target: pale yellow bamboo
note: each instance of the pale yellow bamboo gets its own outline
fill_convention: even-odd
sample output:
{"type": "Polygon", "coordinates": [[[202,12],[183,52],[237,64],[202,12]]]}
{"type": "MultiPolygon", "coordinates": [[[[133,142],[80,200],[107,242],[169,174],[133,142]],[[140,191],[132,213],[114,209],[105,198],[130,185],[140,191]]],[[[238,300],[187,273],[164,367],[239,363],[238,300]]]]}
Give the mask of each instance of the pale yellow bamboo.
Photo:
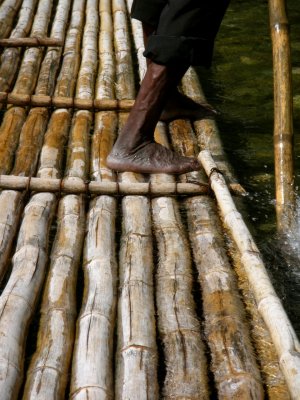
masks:
{"type": "MultiPolygon", "coordinates": [[[[4,50],[1,56],[0,63],[0,91],[9,91],[12,85],[18,70],[20,59],[21,54],[20,49],[16,48],[9,48],[4,50]]],[[[21,7],[18,21],[16,26],[12,32],[10,38],[15,39],[20,37],[24,37],[28,35],[32,25],[34,12],[37,0],[24,0],[21,7]]]]}
{"type": "MultiPolygon", "coordinates": [[[[246,302],[246,306],[250,313],[251,318],[252,336],[254,341],[264,380],[270,397],[275,398],[283,398],[287,390],[284,378],[279,368],[278,362],[276,357],[272,351],[273,344],[265,324],[258,314],[252,291],[247,283],[248,280],[242,267],[239,267],[240,263],[235,263],[235,268],[238,275],[239,286],[243,292],[244,301],[246,302]]],[[[195,121],[193,125],[197,134],[198,143],[200,148],[209,149],[214,155],[217,161],[218,169],[222,170],[225,174],[227,182],[230,182],[231,190],[234,186],[240,190],[244,190],[237,181],[231,167],[228,163],[221,142],[217,126],[214,120],[208,119],[204,119],[199,121],[195,121]]],[[[198,79],[193,69],[189,69],[182,82],[185,93],[197,101],[202,102],[206,102],[198,79]]],[[[237,251],[235,247],[232,251],[233,257],[237,251]]],[[[242,207],[241,202],[238,206],[242,207]]]]}
{"type": "Polygon", "coordinates": [[[68,368],[72,355],[74,335],[74,326],[76,314],[76,286],[77,270],[80,258],[84,232],[84,205],[81,197],[69,194],[60,201],[58,212],[58,227],[51,256],[50,268],[43,296],[40,325],[38,336],[37,349],[28,369],[23,399],[60,399],[65,397],[65,390],[68,379],[68,368]]]}
{"type": "MultiPolygon", "coordinates": [[[[195,305],[192,293],[193,280],[192,275],[190,251],[176,200],[166,197],[160,197],[152,201],[152,214],[158,250],[158,266],[156,276],[156,300],[158,316],[158,326],[159,334],[163,344],[166,374],[162,392],[165,399],[183,398],[196,399],[209,399],[206,358],[204,352],[204,346],[201,339],[200,326],[195,310],[195,305]]],[[[174,178],[163,174],[151,175],[151,184],[159,183],[168,185],[170,182],[174,182],[174,178]]],[[[165,146],[167,141],[164,127],[160,124],[156,132],[156,140],[165,146]]]]}
{"type": "Polygon", "coordinates": [[[64,44],[58,39],[49,37],[50,38],[44,38],[32,37],[28,38],[24,37],[25,38],[19,37],[21,38],[16,38],[0,39],[0,46],[5,47],[30,47],[51,46],[55,46],[60,47],[64,44]]]}
{"type": "Polygon", "coordinates": [[[228,190],[224,178],[217,171],[211,172],[216,165],[208,151],[201,151],[199,158],[207,174],[211,174],[211,186],[214,191],[224,219],[224,222],[228,228],[241,254],[241,260],[243,264],[256,300],[258,308],[268,328],[278,355],[279,363],[285,377],[292,399],[298,399],[300,395],[300,345],[295,333],[278,297],[275,292],[266,271],[259,252],[246,226],[236,208],[228,190]]]}
{"type": "MultiPolygon", "coordinates": [[[[205,317],[205,328],[212,359],[212,367],[218,392],[218,398],[223,399],[238,397],[248,399],[254,398],[263,400],[264,394],[259,371],[253,354],[253,350],[250,341],[249,327],[245,324],[242,306],[238,299],[238,289],[226,253],[216,209],[212,199],[206,197],[198,198],[194,197],[186,202],[190,237],[193,244],[194,256],[199,274],[203,301],[203,309],[205,317]]],[[[172,122],[169,126],[173,145],[177,151],[186,156],[195,156],[197,149],[195,138],[191,124],[185,120],[178,120],[172,122]]],[[[187,179],[199,180],[199,173],[188,174],[187,179]]]]}
{"type": "MultiPolygon", "coordinates": [[[[82,194],[93,194],[130,195],[152,195],[157,196],[162,195],[166,196],[171,195],[175,196],[180,195],[186,195],[209,194],[209,189],[207,184],[200,183],[198,184],[194,183],[160,182],[122,182],[116,183],[108,181],[102,177],[102,179],[96,179],[101,182],[90,182],[70,176],[63,179],[58,179],[52,178],[57,175],[52,171],[48,173],[48,168],[57,162],[50,155],[47,161],[49,167],[43,165],[42,169],[45,174],[45,178],[24,177],[9,175],[0,175],[0,188],[4,189],[33,191],[40,192],[44,191],[65,193],[82,194]],[[51,179],[48,179],[48,175],[52,177],[51,179]]],[[[50,126],[55,124],[51,119],[49,130],[53,136],[58,137],[50,126]]],[[[60,133],[66,130],[60,126],[59,129],[60,133]]],[[[101,147],[106,146],[106,143],[100,142],[101,147]]],[[[103,135],[110,131],[107,125],[107,132],[102,132],[103,135]]],[[[46,149],[44,143],[43,150],[43,155],[46,149]]],[[[56,123],[61,120],[58,118],[55,121],[56,123]]],[[[46,136],[45,143],[49,141],[46,136]]],[[[58,144],[60,138],[57,138],[58,144]]],[[[101,168],[103,168],[101,162],[100,161],[101,168]]],[[[83,176],[86,176],[83,170],[83,176]]],[[[62,120],[62,123],[66,121],[62,120]]]]}
{"type": "MultiPolygon", "coordinates": [[[[62,222],[56,234],[54,248],[51,257],[50,273],[48,277],[46,289],[43,296],[42,315],[38,337],[38,346],[29,368],[29,375],[25,385],[24,398],[40,399],[64,397],[73,347],[76,309],[75,293],[76,289],[76,280],[83,239],[84,205],[82,197],[69,195],[62,199],[59,206],[62,222]],[[62,264],[64,268],[62,273],[62,264]]],[[[56,175],[60,164],[61,157],[56,156],[62,152],[63,140],[58,136],[61,125],[57,126],[60,118],[64,125],[66,134],[68,129],[70,120],[70,113],[66,110],[58,110],[53,115],[51,120],[53,128],[46,137],[41,158],[39,174],[42,178],[56,175]]],[[[85,2],[76,2],[73,9],[74,13],[67,36],[73,36],[75,26],[77,37],[81,34],[85,2]]],[[[67,161],[67,170],[74,170],[74,158],[70,155],[67,161]]],[[[72,95],[72,86],[67,88],[64,94],[72,95]]],[[[85,161],[78,156],[75,161],[80,164],[85,161]]],[[[75,80],[77,71],[68,78],[75,80]]],[[[78,177],[85,179],[86,175],[84,173],[78,177]]],[[[63,63],[63,70],[67,63],[63,63]]]]}
{"type": "Polygon", "coordinates": [[[0,8],[0,38],[3,38],[8,37],[13,25],[14,19],[23,1],[19,0],[4,0],[0,8]]]}
{"type": "Polygon", "coordinates": [[[292,83],[292,74],[289,31],[289,25],[286,13],[286,0],[269,0],[269,11],[273,53],[274,94],[274,147],[275,171],[276,209],[278,231],[288,233],[295,219],[295,205],[294,168],[293,110],[292,83]]]}
{"type": "Polygon", "coordinates": [[[75,108],[89,110],[112,110],[129,111],[132,107],[135,101],[131,100],[123,100],[105,99],[101,100],[97,99],[88,99],[84,98],[61,96],[34,95],[0,92],[0,104],[9,104],[19,106],[49,107],[70,108],[75,108]]]}
{"type": "Polygon", "coordinates": [[[16,250],[12,264],[12,271],[7,284],[0,297],[0,308],[1,312],[0,323],[1,340],[0,343],[0,386],[1,398],[4,400],[9,400],[17,398],[22,378],[24,349],[29,323],[35,308],[42,282],[43,282],[47,258],[47,251],[48,233],[51,222],[51,216],[53,212],[53,194],[44,193],[35,195],[25,209],[23,218],[18,237],[16,250]]]}

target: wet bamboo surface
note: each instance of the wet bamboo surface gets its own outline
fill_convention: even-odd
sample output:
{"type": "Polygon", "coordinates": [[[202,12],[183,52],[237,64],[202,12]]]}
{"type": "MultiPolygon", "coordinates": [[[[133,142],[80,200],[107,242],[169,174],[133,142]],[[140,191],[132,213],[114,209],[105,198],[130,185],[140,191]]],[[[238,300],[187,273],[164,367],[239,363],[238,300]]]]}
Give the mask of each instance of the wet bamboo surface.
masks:
{"type": "MultiPolygon", "coordinates": [[[[230,194],[216,195],[220,209],[208,189],[207,175],[204,170],[176,177],[163,174],[148,176],[130,173],[116,174],[106,166],[106,158],[135,98],[137,84],[146,71],[141,24],[128,18],[132,0],[16,1],[3,0],[0,4],[0,38],[56,38],[64,46],[12,47],[3,48],[0,63],[0,92],[4,93],[0,119],[0,273],[1,285],[0,308],[0,399],[165,399],[296,399],[300,398],[299,379],[299,344],[269,280],[254,243],[250,244],[247,229],[234,219],[238,212],[228,207],[230,194]],[[254,284],[253,271],[260,274],[262,286],[254,284]],[[280,330],[274,326],[274,318],[280,321],[280,330]],[[9,103],[9,99],[19,99],[19,103],[9,103]]],[[[198,155],[200,150],[209,150],[233,191],[243,192],[225,158],[214,119],[203,119],[198,121],[176,120],[168,124],[158,123],[155,134],[156,140],[186,155],[198,155]]],[[[182,81],[181,90],[198,101],[205,101],[196,73],[190,69],[182,81]]],[[[202,163],[209,174],[213,164],[210,158],[202,163]]],[[[217,187],[215,172],[211,177],[212,189],[217,187]]]]}

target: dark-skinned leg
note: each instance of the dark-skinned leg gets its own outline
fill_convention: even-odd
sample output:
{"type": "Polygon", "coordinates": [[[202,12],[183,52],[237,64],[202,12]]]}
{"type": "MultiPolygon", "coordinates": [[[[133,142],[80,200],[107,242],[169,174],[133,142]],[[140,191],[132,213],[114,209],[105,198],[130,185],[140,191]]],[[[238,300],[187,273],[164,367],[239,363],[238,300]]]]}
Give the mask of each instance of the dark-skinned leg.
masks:
{"type": "MultiPolygon", "coordinates": [[[[160,116],[159,120],[166,122],[176,119],[181,118],[200,119],[211,116],[216,115],[217,111],[210,105],[206,103],[198,103],[189,98],[179,91],[176,86],[172,91],[168,97],[166,104],[160,116]]],[[[154,32],[155,28],[150,25],[143,22],[142,25],[143,29],[143,33],[144,45],[146,48],[149,36],[154,32]]],[[[150,59],[146,58],[147,66],[150,64],[150,59]]],[[[182,75],[183,76],[186,71],[184,68],[182,75]]]]}
{"type": "Polygon", "coordinates": [[[200,166],[197,160],[193,158],[183,157],[162,146],[154,141],[154,130],[168,97],[169,93],[175,88],[185,72],[186,68],[169,67],[150,62],[146,73],[135,102],[127,121],[118,138],[110,154],[107,159],[107,165],[112,169],[119,171],[128,171],[144,173],[184,173],[195,170],[199,170],[200,166]]]}

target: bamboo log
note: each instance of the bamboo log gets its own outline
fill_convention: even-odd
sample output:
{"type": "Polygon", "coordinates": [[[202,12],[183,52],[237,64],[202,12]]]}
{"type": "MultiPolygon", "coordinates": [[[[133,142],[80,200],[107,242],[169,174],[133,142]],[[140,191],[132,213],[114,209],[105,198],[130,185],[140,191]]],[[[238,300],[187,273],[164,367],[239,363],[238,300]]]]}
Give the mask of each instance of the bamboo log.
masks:
{"type": "MultiPolygon", "coordinates": [[[[157,353],[155,335],[155,319],[154,314],[152,241],[150,214],[150,201],[143,196],[135,197],[127,196],[122,200],[123,222],[119,265],[120,281],[120,289],[118,307],[118,337],[116,358],[117,366],[115,381],[115,399],[149,400],[158,398],[157,371],[157,353]]],[[[127,99],[134,98],[134,79],[132,71],[132,62],[130,54],[130,44],[127,23],[126,4],[121,0],[113,0],[113,6],[117,77],[116,94],[118,99],[127,99]]],[[[121,182],[143,181],[140,175],[132,173],[122,173],[121,182]]],[[[127,117],[127,114],[119,114],[119,129],[121,129],[127,117]]]]}
{"type": "Polygon", "coordinates": [[[100,110],[104,111],[113,110],[130,111],[134,103],[134,100],[123,100],[105,99],[101,100],[97,99],[89,99],[75,98],[63,96],[32,95],[27,94],[23,94],[0,92],[0,104],[11,104],[17,106],[46,107],[71,108],[83,109],[92,111],[95,110],[100,110]]]}
{"type": "Polygon", "coordinates": [[[8,282],[0,298],[0,307],[1,311],[0,326],[1,337],[0,348],[0,385],[1,397],[3,400],[16,399],[22,379],[24,348],[29,322],[33,315],[38,296],[44,277],[47,258],[47,249],[48,233],[51,222],[51,216],[53,212],[53,194],[44,193],[35,195],[32,199],[31,203],[26,207],[18,238],[16,252],[13,259],[13,263],[12,272],[8,282]]]}
{"type": "MultiPolygon", "coordinates": [[[[88,182],[82,179],[76,179],[73,177],[68,177],[63,179],[26,177],[9,175],[0,175],[0,188],[4,189],[19,190],[28,190],[38,192],[55,192],[79,194],[87,194],[126,195],[142,195],[167,196],[171,195],[175,196],[180,195],[196,195],[209,193],[209,189],[207,184],[184,183],[168,182],[143,182],[108,182],[104,181],[94,182],[88,182]]],[[[52,159],[50,164],[53,164],[52,159]]]]}
{"type": "MultiPolygon", "coordinates": [[[[6,92],[10,90],[18,70],[20,61],[21,52],[19,48],[8,48],[3,51],[1,56],[0,63],[0,91],[6,92]]],[[[10,37],[10,38],[15,39],[27,36],[29,33],[32,25],[34,12],[37,0],[24,0],[19,14],[19,18],[17,24],[10,37]]]]}
{"type": "Polygon", "coordinates": [[[135,89],[134,78],[131,56],[129,49],[131,48],[127,25],[127,18],[126,5],[124,4],[124,0],[112,0],[112,8],[114,20],[114,39],[116,63],[117,89],[119,100],[135,98],[134,87],[135,89]]]}
{"type": "Polygon", "coordinates": [[[4,38],[8,36],[12,28],[13,23],[16,15],[23,1],[19,0],[4,0],[0,8],[0,38],[4,38]]]}
{"type": "Polygon", "coordinates": [[[222,176],[216,171],[212,171],[216,166],[208,151],[202,151],[198,157],[205,169],[206,173],[211,175],[211,185],[216,195],[225,223],[229,230],[241,253],[241,260],[245,269],[257,303],[257,306],[269,330],[279,358],[279,363],[285,377],[292,399],[298,399],[300,395],[300,344],[279,299],[276,294],[271,283],[262,261],[258,250],[247,228],[235,206],[222,176]]]}
{"type": "MultiPolygon", "coordinates": [[[[252,329],[252,335],[263,376],[270,398],[279,399],[289,398],[284,378],[281,373],[276,355],[274,355],[273,344],[266,325],[258,313],[252,290],[249,286],[245,271],[241,265],[240,261],[234,256],[238,253],[235,245],[230,254],[234,258],[236,271],[238,275],[238,280],[239,286],[243,293],[243,296],[251,323],[252,329]]],[[[223,151],[217,126],[214,120],[205,120],[195,121],[193,125],[196,131],[198,140],[200,147],[210,149],[217,161],[217,168],[225,172],[226,180],[232,191],[234,187],[244,190],[237,181],[223,151]]],[[[195,100],[201,102],[206,102],[204,95],[197,77],[193,69],[189,69],[182,82],[185,92],[195,100]]],[[[243,206],[239,201],[239,207],[243,206]]]]}
{"type": "Polygon", "coordinates": [[[102,196],[91,201],[88,217],[87,232],[84,254],[84,287],[83,302],[77,324],[77,331],[73,359],[72,376],[70,394],[70,399],[86,399],[90,398],[105,399],[113,399],[113,342],[115,318],[116,296],[116,281],[117,269],[114,240],[115,234],[116,199],[106,196],[102,196]],[[86,366],[82,370],[82,365],[86,366]]]}
{"type": "MultiPolygon", "coordinates": [[[[194,257],[199,274],[199,280],[202,292],[203,304],[203,309],[205,317],[205,330],[212,357],[212,368],[218,393],[218,398],[223,399],[234,398],[253,399],[263,399],[264,395],[259,372],[253,353],[249,333],[249,328],[245,322],[242,306],[238,299],[238,289],[225,250],[225,246],[217,213],[213,200],[207,197],[193,197],[185,202],[189,225],[189,233],[193,248],[194,257]]],[[[186,156],[194,156],[198,150],[191,124],[185,120],[176,120],[169,124],[172,141],[176,151],[186,156]]],[[[192,179],[199,182],[199,174],[193,172],[181,177],[181,181],[192,179]]],[[[203,180],[203,170],[200,175],[203,180]]]]}
{"type": "MultiPolygon", "coordinates": [[[[190,251],[176,201],[166,197],[160,197],[152,201],[152,214],[158,251],[158,266],[156,276],[156,298],[158,317],[158,328],[160,337],[162,341],[165,359],[166,375],[162,391],[164,399],[179,399],[183,398],[194,399],[207,399],[209,395],[206,358],[204,354],[204,347],[200,334],[200,327],[195,310],[195,304],[192,294],[192,288],[193,280],[192,276],[190,251]]],[[[174,178],[168,175],[159,174],[151,176],[151,184],[165,184],[174,183],[174,178]]],[[[163,124],[159,124],[156,133],[156,140],[165,146],[167,141],[163,124]]]]}
{"type": "Polygon", "coordinates": [[[3,47],[38,47],[47,46],[62,47],[63,43],[60,39],[49,37],[50,38],[29,37],[26,37],[22,38],[16,38],[0,39],[0,46],[3,47]]]}
{"type": "Polygon", "coordinates": [[[275,170],[276,210],[278,231],[284,232],[288,232],[295,219],[295,190],[294,186],[293,119],[292,110],[293,106],[291,60],[290,49],[289,26],[285,8],[287,3],[283,0],[269,0],[269,9],[270,23],[273,51],[274,94],[274,146],[275,170]]]}
{"type": "Polygon", "coordinates": [[[23,399],[59,399],[64,398],[66,385],[68,381],[68,371],[73,349],[75,319],[76,315],[76,290],[77,270],[80,258],[84,232],[84,204],[80,196],[68,195],[60,201],[58,212],[58,227],[51,255],[51,262],[43,297],[41,309],[41,319],[38,334],[37,349],[29,366],[23,399]]]}
{"type": "MultiPolygon", "coordinates": [[[[41,67],[38,81],[35,92],[35,95],[39,96],[52,95],[54,90],[59,66],[61,61],[62,49],[63,48],[52,47],[48,48],[41,67]]],[[[70,8],[71,0],[60,0],[57,5],[54,20],[52,25],[51,30],[50,36],[56,38],[61,41],[64,41],[68,20],[68,16],[70,8]]],[[[74,12],[77,10],[73,8],[74,12]]]]}

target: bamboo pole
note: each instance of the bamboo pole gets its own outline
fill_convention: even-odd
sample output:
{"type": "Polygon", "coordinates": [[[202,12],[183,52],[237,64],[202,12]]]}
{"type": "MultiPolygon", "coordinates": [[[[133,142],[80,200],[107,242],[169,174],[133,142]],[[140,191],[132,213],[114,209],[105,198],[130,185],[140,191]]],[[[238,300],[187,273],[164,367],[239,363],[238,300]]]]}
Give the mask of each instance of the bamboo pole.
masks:
{"type": "MultiPolygon", "coordinates": [[[[113,348],[116,302],[117,266],[114,241],[115,237],[115,223],[117,202],[116,198],[109,196],[102,196],[94,199],[90,202],[87,220],[87,234],[85,242],[83,267],[84,275],[84,291],[82,305],[77,323],[75,347],[74,347],[70,395],[72,399],[86,399],[90,396],[94,396],[100,399],[108,399],[113,398],[114,389],[113,354],[113,348]],[[84,374],[82,370],[83,362],[85,366],[84,374]]],[[[114,181],[114,173],[106,168],[106,154],[110,151],[116,133],[117,123],[116,112],[98,112],[95,119],[95,127],[92,139],[91,164],[91,177],[100,183],[108,183],[114,181]]],[[[111,10],[111,4],[110,0],[100,1],[99,8],[101,25],[99,36],[99,63],[96,90],[96,97],[102,99],[114,97],[113,84],[114,69],[113,50],[112,46],[113,38],[111,10]]]]}
{"type": "Polygon", "coordinates": [[[134,100],[123,100],[105,99],[101,100],[97,99],[86,99],[75,97],[56,96],[38,95],[18,94],[12,93],[0,92],[0,104],[9,104],[17,106],[46,107],[71,108],[83,109],[91,111],[98,110],[107,111],[111,110],[130,111],[134,103],[134,100]]]}
{"type": "MultiPolygon", "coordinates": [[[[152,200],[152,214],[158,251],[158,264],[156,276],[156,300],[158,316],[158,330],[163,345],[166,373],[162,393],[165,399],[183,398],[194,399],[209,399],[209,394],[207,371],[207,366],[203,343],[201,339],[201,331],[195,308],[195,303],[192,294],[192,287],[193,283],[190,251],[176,200],[165,197],[160,197],[152,200]]],[[[174,182],[174,178],[163,174],[151,175],[151,183],[169,184],[174,182]]],[[[162,144],[166,145],[165,133],[161,123],[156,132],[156,140],[162,144]]]]}
{"type": "MultiPolygon", "coordinates": [[[[155,335],[155,328],[153,282],[153,267],[152,238],[150,212],[150,201],[146,197],[138,196],[126,196],[122,201],[123,223],[119,263],[120,285],[118,304],[118,336],[116,357],[115,398],[120,399],[129,398],[133,400],[158,399],[157,368],[157,353],[155,335]]],[[[117,99],[129,99],[134,98],[134,83],[127,18],[126,6],[123,0],[113,0],[113,4],[115,50],[116,60],[116,76],[117,80],[116,91],[117,99]]],[[[142,176],[134,173],[124,173],[119,177],[122,182],[135,182],[143,181],[142,176]]],[[[119,114],[119,130],[123,125],[127,117],[126,114],[119,114]]]]}
{"type": "MultiPolygon", "coordinates": [[[[76,301],[76,289],[77,271],[81,254],[84,232],[83,228],[84,220],[84,204],[82,196],[66,195],[59,204],[60,215],[62,222],[56,234],[54,248],[51,257],[50,273],[47,280],[46,289],[43,296],[42,313],[38,335],[38,345],[30,366],[24,392],[24,398],[31,399],[59,398],[64,397],[72,353],[75,331],[76,301]]],[[[39,174],[41,178],[58,175],[61,157],[57,158],[57,154],[61,155],[64,142],[59,136],[61,127],[58,123],[60,118],[63,123],[67,134],[70,121],[70,113],[66,110],[57,110],[52,116],[52,121],[53,128],[46,137],[41,159],[39,174]]],[[[76,36],[81,35],[85,1],[76,1],[73,6],[73,13],[68,35],[73,35],[76,26],[76,36]]],[[[74,169],[73,163],[81,164],[86,161],[79,156],[75,159],[70,154],[67,160],[67,170],[70,175],[74,169]]],[[[81,175],[78,171],[80,179],[86,179],[85,167],[81,175]]],[[[66,89],[66,94],[72,94],[73,85],[66,89]]],[[[77,70],[69,79],[76,79],[77,70]]],[[[64,62],[62,68],[66,68],[64,62]]],[[[61,76],[65,75],[61,70],[61,76]]]]}
{"type": "Polygon", "coordinates": [[[35,195],[25,209],[17,243],[16,251],[12,263],[12,271],[8,282],[0,297],[0,308],[1,312],[0,323],[1,340],[0,343],[0,385],[1,399],[8,400],[17,398],[23,374],[23,365],[24,349],[29,323],[34,311],[38,296],[44,276],[47,259],[47,248],[48,234],[51,222],[51,216],[53,213],[53,194],[42,193],[35,195]]]}
{"type": "Polygon", "coordinates": [[[63,45],[62,41],[56,38],[48,37],[50,38],[28,37],[30,38],[24,37],[25,38],[19,37],[21,38],[16,38],[0,39],[0,46],[3,47],[36,47],[49,46],[60,47],[63,45]]]}
{"type": "MultiPolygon", "coordinates": [[[[239,287],[242,291],[247,310],[247,315],[251,322],[252,336],[263,376],[264,383],[266,384],[267,391],[270,398],[279,399],[289,398],[285,381],[280,369],[276,355],[272,349],[274,346],[266,325],[259,315],[252,290],[249,286],[248,280],[244,269],[235,255],[239,252],[233,244],[230,254],[234,259],[234,264],[235,270],[238,276],[238,283],[239,287]]],[[[196,132],[199,146],[203,149],[208,149],[213,153],[217,163],[218,169],[222,170],[231,189],[236,188],[243,189],[237,181],[223,151],[221,142],[217,126],[214,120],[210,119],[203,119],[199,121],[195,121],[193,125],[196,132]]],[[[204,95],[197,77],[193,69],[189,69],[182,82],[184,91],[195,100],[201,102],[206,102],[204,95]]],[[[239,201],[239,208],[244,206],[239,201]]]]}
{"type": "Polygon", "coordinates": [[[287,233],[294,222],[295,216],[295,195],[294,180],[293,127],[292,106],[293,108],[292,87],[291,58],[290,51],[289,25],[286,13],[286,2],[283,0],[269,0],[269,12],[271,33],[273,49],[274,96],[274,147],[275,169],[276,206],[277,226],[279,231],[287,233]]]}
{"type": "MultiPolygon", "coordinates": [[[[17,73],[19,67],[21,52],[19,48],[8,48],[3,51],[1,56],[0,63],[0,91],[6,92],[10,90],[17,73]]],[[[37,1],[38,0],[24,0],[21,7],[18,21],[16,26],[12,32],[10,38],[15,39],[26,36],[29,34],[32,25],[34,13],[37,1]]]]}
{"type": "Polygon", "coordinates": [[[0,38],[4,38],[8,36],[11,30],[13,25],[14,19],[23,1],[19,0],[4,0],[0,8],[0,38]]]}
{"type": "Polygon", "coordinates": [[[241,254],[241,260],[245,269],[257,303],[257,306],[269,330],[278,355],[279,363],[285,377],[292,399],[298,399],[300,395],[300,345],[294,331],[278,297],[275,292],[268,276],[258,250],[246,226],[236,208],[230,195],[223,177],[215,170],[216,166],[208,151],[202,151],[199,156],[199,159],[205,169],[206,173],[211,176],[211,185],[213,189],[220,207],[224,222],[228,228],[241,254]]]}

